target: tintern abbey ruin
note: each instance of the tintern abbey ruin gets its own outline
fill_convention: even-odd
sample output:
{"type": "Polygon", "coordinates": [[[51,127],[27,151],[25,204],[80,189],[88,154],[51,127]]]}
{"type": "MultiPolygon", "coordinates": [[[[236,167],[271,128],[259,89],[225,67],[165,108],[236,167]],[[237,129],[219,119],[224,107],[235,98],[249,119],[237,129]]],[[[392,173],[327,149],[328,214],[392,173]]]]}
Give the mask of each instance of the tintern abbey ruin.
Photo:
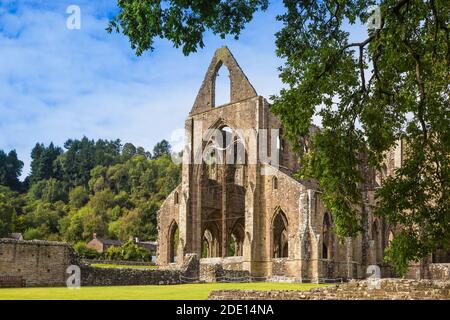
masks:
{"type": "Polygon", "coordinates": [[[294,154],[290,145],[282,136],[283,128],[280,122],[270,111],[271,106],[264,97],[259,96],[228,49],[223,47],[217,50],[210,64],[192,109],[185,122],[185,151],[183,155],[182,182],[168,197],[158,214],[159,247],[158,264],[165,265],[182,261],[186,254],[195,253],[206,262],[220,264],[224,269],[245,271],[256,277],[286,276],[311,281],[322,279],[351,278],[364,278],[368,265],[378,265],[384,273],[383,252],[395,232],[383,220],[373,216],[374,191],[395,168],[401,165],[402,144],[390,152],[382,173],[365,169],[366,184],[364,189],[365,204],[360,209],[365,220],[365,231],[357,238],[339,242],[333,232],[333,216],[322,203],[320,188],[314,181],[300,181],[293,176],[299,167],[298,157],[294,154]],[[215,82],[218,71],[222,66],[228,68],[230,80],[230,104],[215,106],[215,82]],[[211,132],[221,132],[226,142],[214,148],[217,135],[211,132]],[[267,137],[264,144],[260,138],[262,131],[267,137]],[[239,156],[237,150],[243,150],[239,156]]]}
{"type": "MultiPolygon", "coordinates": [[[[77,286],[169,285],[185,283],[266,281],[273,282],[338,282],[371,277],[395,278],[392,268],[383,261],[384,252],[398,231],[381,218],[374,216],[375,192],[386,178],[402,165],[404,146],[400,141],[387,155],[379,172],[365,166],[361,167],[365,182],[361,188],[364,201],[359,209],[363,222],[363,232],[356,238],[338,239],[334,232],[334,216],[324,205],[320,187],[314,180],[299,180],[295,174],[301,165],[289,142],[283,136],[283,125],[271,111],[271,106],[264,97],[259,96],[228,49],[222,46],[214,55],[192,109],[185,122],[185,147],[181,158],[182,166],[182,181],[168,196],[158,212],[158,243],[156,268],[96,267],[100,260],[109,265],[110,260],[86,259],[77,254],[70,243],[36,240],[28,241],[12,237],[0,239],[0,287],[42,287],[71,285],[76,272],[79,276],[77,286]],[[229,70],[230,102],[216,106],[216,78],[221,67],[229,70]]],[[[436,252],[429,257],[411,265],[406,278],[423,279],[419,281],[408,279],[383,279],[382,288],[374,295],[370,281],[350,281],[346,287],[305,294],[299,292],[281,291],[266,293],[251,291],[219,291],[211,295],[211,299],[358,299],[362,298],[379,299],[449,299],[450,252],[436,252]],[[445,282],[443,286],[433,283],[434,280],[445,282]]],[[[90,243],[103,250],[107,243],[95,236],[90,243]]],[[[127,261],[114,261],[119,264],[139,263],[127,261]]],[[[310,130],[321,130],[317,126],[310,130]]]]}

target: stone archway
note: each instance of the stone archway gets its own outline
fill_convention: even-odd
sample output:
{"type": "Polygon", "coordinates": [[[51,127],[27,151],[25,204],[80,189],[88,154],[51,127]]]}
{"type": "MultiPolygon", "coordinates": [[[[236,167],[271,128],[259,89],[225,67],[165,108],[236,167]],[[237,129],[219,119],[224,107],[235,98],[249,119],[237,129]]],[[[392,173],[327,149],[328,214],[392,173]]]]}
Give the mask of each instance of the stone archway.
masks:
{"type": "Polygon", "coordinates": [[[287,258],[289,254],[288,228],[288,221],[283,211],[280,208],[275,214],[272,221],[272,258],[287,258]]]}
{"type": "Polygon", "coordinates": [[[243,245],[245,238],[245,232],[244,227],[242,221],[237,221],[233,227],[230,233],[229,237],[230,241],[228,247],[228,256],[242,256],[243,254],[243,245]]]}
{"type": "Polygon", "coordinates": [[[217,224],[218,223],[212,222],[208,222],[204,228],[202,242],[202,258],[221,257],[221,240],[220,233],[221,235],[220,229],[217,224]]]}
{"type": "Polygon", "coordinates": [[[179,230],[178,225],[174,220],[169,227],[168,238],[168,257],[169,263],[173,263],[176,262],[177,253],[179,242],[179,230]]]}
{"type": "Polygon", "coordinates": [[[322,259],[332,259],[333,257],[334,240],[333,235],[331,230],[332,228],[332,220],[331,215],[327,212],[326,211],[323,219],[322,234],[322,259]]]}

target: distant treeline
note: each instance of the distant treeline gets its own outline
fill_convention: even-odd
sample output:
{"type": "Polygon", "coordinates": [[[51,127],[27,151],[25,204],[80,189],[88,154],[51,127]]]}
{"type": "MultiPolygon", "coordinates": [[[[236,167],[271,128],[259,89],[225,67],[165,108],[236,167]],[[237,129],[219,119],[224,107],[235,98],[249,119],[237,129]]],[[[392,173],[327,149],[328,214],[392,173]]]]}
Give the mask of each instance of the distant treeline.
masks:
{"type": "Polygon", "coordinates": [[[100,236],[127,241],[131,236],[146,240],[154,240],[156,236],[156,213],[165,198],[180,182],[181,167],[173,163],[170,157],[171,148],[168,142],[164,140],[158,143],[151,152],[130,143],[121,144],[120,140],[110,141],[101,139],[96,141],[84,137],[80,140],[68,140],[62,148],[51,143],[47,146],[41,143],[36,144],[31,153],[31,172],[22,183],[19,179],[23,168],[23,162],[19,160],[14,150],[6,153],[0,149],[0,237],[16,232],[23,233],[25,239],[40,239],[69,241],[73,243],[90,239],[94,232],[100,236]]]}

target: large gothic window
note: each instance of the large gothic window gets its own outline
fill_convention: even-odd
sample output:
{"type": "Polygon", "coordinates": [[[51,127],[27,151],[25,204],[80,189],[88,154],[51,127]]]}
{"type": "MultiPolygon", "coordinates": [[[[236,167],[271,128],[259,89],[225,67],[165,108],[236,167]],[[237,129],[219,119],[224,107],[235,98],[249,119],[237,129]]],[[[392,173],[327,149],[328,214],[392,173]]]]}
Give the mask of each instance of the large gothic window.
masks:
{"type": "Polygon", "coordinates": [[[273,258],[279,258],[288,257],[288,223],[285,214],[280,209],[276,214],[273,220],[272,227],[273,251],[273,258]]]}

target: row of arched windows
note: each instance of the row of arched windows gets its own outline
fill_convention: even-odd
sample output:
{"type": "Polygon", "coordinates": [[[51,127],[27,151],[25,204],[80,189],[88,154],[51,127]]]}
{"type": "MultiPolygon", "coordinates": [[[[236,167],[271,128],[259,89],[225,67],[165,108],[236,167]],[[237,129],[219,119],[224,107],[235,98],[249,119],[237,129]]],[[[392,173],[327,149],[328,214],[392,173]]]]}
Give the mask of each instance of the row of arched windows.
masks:
{"type": "MultiPolygon", "coordinates": [[[[278,210],[273,219],[272,224],[272,258],[285,258],[289,256],[288,220],[282,210],[278,210]]],[[[208,223],[205,228],[203,233],[202,248],[202,258],[219,256],[220,250],[220,235],[219,228],[213,223],[208,223]]],[[[326,212],[323,219],[322,236],[322,259],[329,259],[333,258],[334,243],[335,237],[332,231],[332,218],[330,214],[326,212]]],[[[242,221],[237,221],[229,236],[229,240],[227,256],[242,256],[243,252],[243,245],[245,233],[242,221]]],[[[374,220],[371,226],[371,239],[374,245],[373,250],[375,262],[381,262],[383,258],[383,249],[384,245],[382,242],[380,225],[378,220],[374,220]]],[[[177,249],[179,240],[178,224],[174,221],[169,229],[169,256],[170,262],[175,262],[177,249]]],[[[390,230],[388,238],[388,242],[392,241],[394,235],[390,230]]]]}

